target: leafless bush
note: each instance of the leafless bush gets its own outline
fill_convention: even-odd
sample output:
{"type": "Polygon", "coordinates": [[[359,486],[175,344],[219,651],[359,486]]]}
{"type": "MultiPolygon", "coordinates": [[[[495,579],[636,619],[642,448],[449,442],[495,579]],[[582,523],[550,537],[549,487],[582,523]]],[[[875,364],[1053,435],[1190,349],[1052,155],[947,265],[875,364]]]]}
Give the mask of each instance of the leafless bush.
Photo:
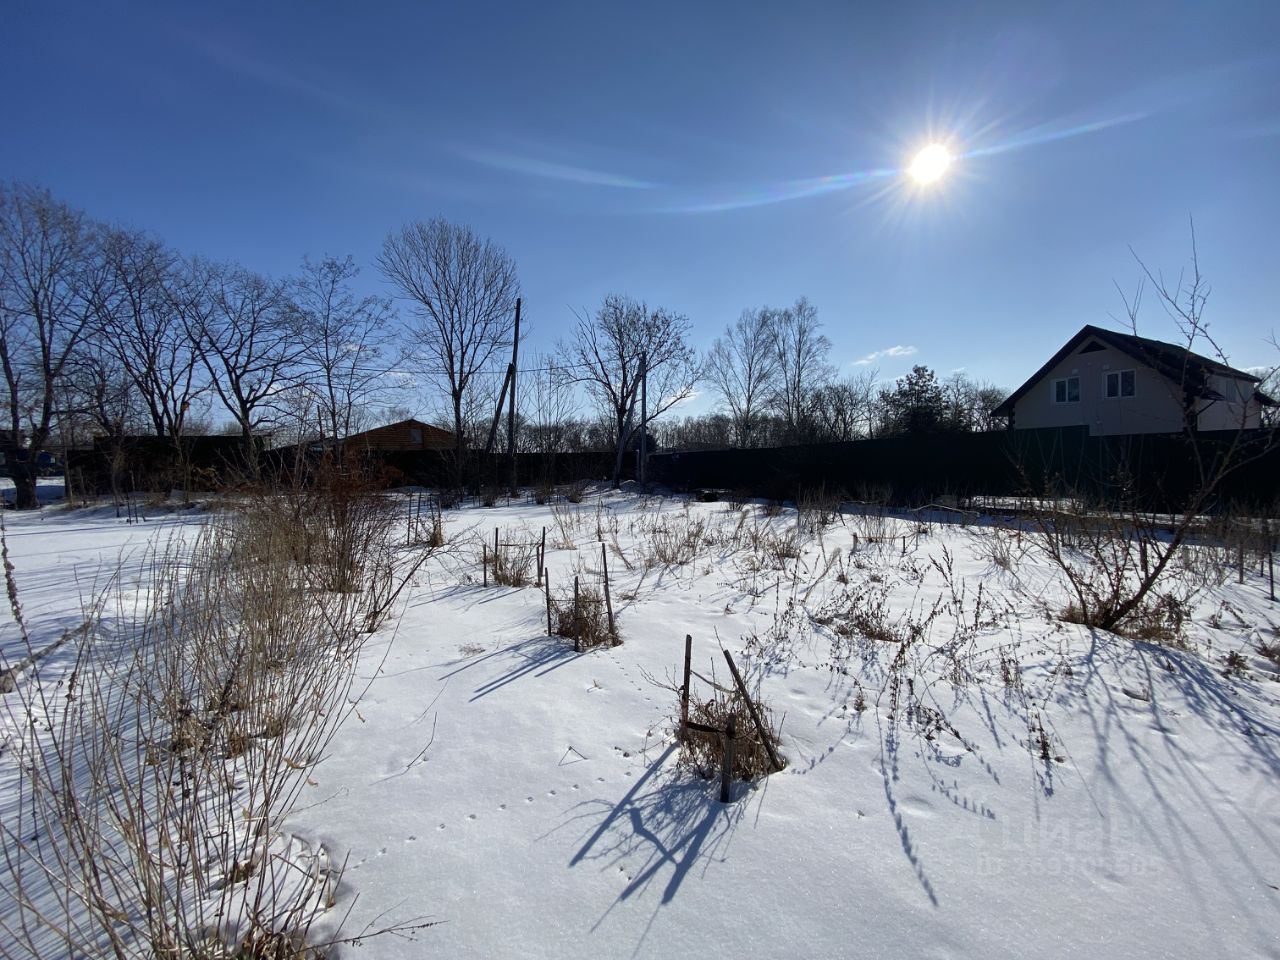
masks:
{"type": "Polygon", "coordinates": [[[553,519],[555,523],[556,534],[553,545],[556,549],[575,549],[577,536],[582,522],[580,511],[575,507],[559,503],[553,503],[551,510],[553,519]]]}
{"type": "Polygon", "coordinates": [[[848,516],[848,522],[853,531],[855,547],[864,544],[881,544],[886,543],[893,538],[893,522],[878,505],[862,503],[858,505],[858,509],[848,516]]]}
{"type": "Polygon", "coordinates": [[[565,496],[567,501],[574,504],[578,504],[583,502],[589,485],[587,481],[583,480],[575,480],[567,485],[565,489],[565,496]]]}
{"type": "Polygon", "coordinates": [[[797,524],[805,532],[816,535],[842,517],[841,505],[844,499],[843,491],[828,489],[824,484],[816,488],[801,491],[797,498],[797,524]]]}
{"type": "Polygon", "coordinates": [[[803,549],[803,540],[800,531],[794,529],[781,531],[772,531],[764,543],[766,553],[776,568],[783,568],[785,560],[794,560],[801,556],[803,549]]]}
{"type": "Polygon", "coordinates": [[[653,565],[678,566],[690,563],[697,557],[707,537],[707,520],[686,510],[679,513],[656,515],[647,526],[647,557],[653,565]]]}
{"type": "Polygon", "coordinates": [[[1179,643],[1191,597],[1206,583],[1184,579],[1169,589],[1157,590],[1164,574],[1182,553],[1191,524],[1178,521],[1180,531],[1165,529],[1159,517],[1134,511],[1105,511],[1091,508],[1081,500],[1065,501],[1036,514],[1030,539],[1061,572],[1071,598],[1061,614],[1062,619],[1142,639],[1179,643]]]}
{"type": "Polygon", "coordinates": [[[985,559],[994,566],[1009,572],[1014,572],[1026,549],[1023,543],[1022,533],[1019,529],[1001,526],[992,526],[984,528],[977,528],[973,532],[975,552],[980,559],[985,559]]]}

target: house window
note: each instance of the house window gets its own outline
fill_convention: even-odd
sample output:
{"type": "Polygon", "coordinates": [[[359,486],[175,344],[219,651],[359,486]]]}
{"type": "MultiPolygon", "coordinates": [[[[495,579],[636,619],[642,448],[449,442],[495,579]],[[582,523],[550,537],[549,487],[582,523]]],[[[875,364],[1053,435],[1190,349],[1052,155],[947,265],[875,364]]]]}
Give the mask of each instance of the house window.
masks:
{"type": "Polygon", "coordinates": [[[1104,394],[1105,398],[1131,397],[1135,396],[1136,378],[1134,369],[1106,373],[1104,380],[1104,394]]]}
{"type": "Polygon", "coordinates": [[[1052,395],[1054,403],[1075,403],[1080,401],[1080,384],[1078,375],[1065,378],[1052,380],[1052,395]]]}

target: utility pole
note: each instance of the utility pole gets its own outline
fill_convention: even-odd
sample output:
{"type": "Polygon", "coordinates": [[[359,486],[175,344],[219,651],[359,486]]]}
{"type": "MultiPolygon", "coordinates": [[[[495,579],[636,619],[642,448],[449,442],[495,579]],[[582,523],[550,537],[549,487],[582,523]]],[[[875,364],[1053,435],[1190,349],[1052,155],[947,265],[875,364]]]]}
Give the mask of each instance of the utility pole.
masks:
{"type": "Polygon", "coordinates": [[[510,382],[508,424],[508,447],[507,451],[511,466],[511,494],[516,492],[518,477],[516,455],[516,400],[518,372],[518,349],[520,334],[521,306],[521,298],[516,299],[512,361],[510,368],[510,382]]]}
{"type": "Polygon", "coordinates": [[[646,481],[647,461],[647,353],[641,353],[640,365],[641,417],[641,429],[639,449],[640,462],[638,471],[641,488],[644,489],[646,481]]]}
{"type": "Polygon", "coordinates": [[[506,402],[507,391],[514,377],[514,371],[510,363],[505,374],[485,448],[485,455],[491,454],[495,444],[496,433],[501,417],[502,410],[506,402]]]}

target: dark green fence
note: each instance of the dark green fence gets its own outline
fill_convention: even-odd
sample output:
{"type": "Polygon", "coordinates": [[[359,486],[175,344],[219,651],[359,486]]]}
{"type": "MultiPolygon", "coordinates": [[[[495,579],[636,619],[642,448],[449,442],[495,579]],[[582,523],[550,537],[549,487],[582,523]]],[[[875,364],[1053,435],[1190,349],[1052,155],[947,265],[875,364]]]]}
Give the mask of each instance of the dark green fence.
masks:
{"type": "Polygon", "coordinates": [[[1280,496],[1280,438],[1272,431],[1202,433],[1193,440],[1181,435],[1089,436],[1087,427],[966,434],[944,434],[774,448],[657,454],[650,457],[649,478],[679,489],[719,489],[751,496],[787,499],[820,487],[859,499],[872,499],[904,505],[922,504],[942,497],[1080,495],[1102,503],[1129,503],[1149,509],[1174,510],[1191,501],[1210,478],[1221,475],[1211,506],[1226,504],[1269,508],[1280,496]]]}

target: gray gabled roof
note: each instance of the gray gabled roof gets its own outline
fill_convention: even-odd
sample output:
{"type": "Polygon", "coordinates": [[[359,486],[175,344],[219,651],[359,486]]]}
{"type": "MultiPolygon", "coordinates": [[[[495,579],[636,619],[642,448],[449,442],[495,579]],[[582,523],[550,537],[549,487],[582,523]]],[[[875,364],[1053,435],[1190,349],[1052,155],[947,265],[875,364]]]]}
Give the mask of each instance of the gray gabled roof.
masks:
{"type": "MultiPolygon", "coordinates": [[[[1211,374],[1258,383],[1261,378],[1216,360],[1195,353],[1182,346],[1089,325],[1085,326],[1076,334],[1035,373],[992,412],[992,416],[1010,416],[1016,402],[1049,372],[1087,340],[1092,339],[1111,347],[1154,369],[1172,382],[1185,385],[1194,396],[1211,399],[1222,399],[1207,383],[1211,374]]],[[[1259,392],[1254,395],[1265,405],[1274,405],[1275,401],[1259,392]]]]}

